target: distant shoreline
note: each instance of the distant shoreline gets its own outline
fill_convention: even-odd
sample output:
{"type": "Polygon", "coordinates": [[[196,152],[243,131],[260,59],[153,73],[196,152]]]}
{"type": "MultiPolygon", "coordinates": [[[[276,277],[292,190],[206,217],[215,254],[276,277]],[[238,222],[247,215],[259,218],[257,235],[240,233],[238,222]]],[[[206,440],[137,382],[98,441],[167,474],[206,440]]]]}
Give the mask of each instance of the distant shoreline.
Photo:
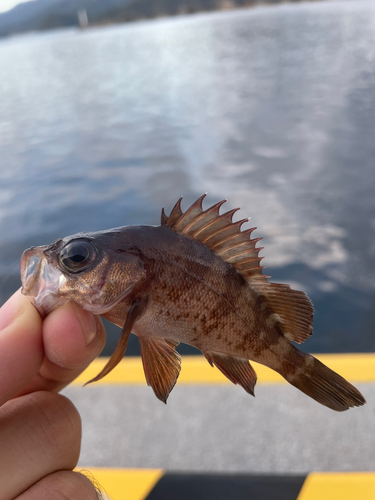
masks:
{"type": "Polygon", "coordinates": [[[221,0],[221,6],[215,8],[209,9],[185,10],[181,10],[175,13],[160,13],[156,15],[148,16],[131,17],[119,20],[120,19],[104,19],[98,22],[89,22],[87,26],[86,26],[81,29],[87,29],[91,27],[95,27],[115,25],[124,24],[141,21],[148,21],[156,19],[162,19],[179,17],[202,13],[219,12],[252,9],[269,6],[269,7],[281,5],[320,3],[329,1],[334,2],[342,2],[346,0],[259,0],[249,1],[249,0],[238,3],[232,0],[221,0]]]}
{"type": "MultiPolygon", "coordinates": [[[[107,0],[107,8],[103,11],[96,10],[94,0],[83,3],[78,1],[73,5],[62,0],[58,10],[52,5],[39,4],[39,0],[33,2],[20,4],[10,11],[0,14],[0,38],[29,32],[48,31],[61,28],[74,27],[84,30],[93,27],[113,25],[164,18],[183,16],[201,13],[230,11],[276,5],[324,2],[328,0],[182,0],[134,0],[130,1],[124,0],[124,4],[120,6],[107,0]],[[34,8],[39,10],[33,12],[34,8]]],[[[332,0],[339,3],[345,0],[332,0]]]]}

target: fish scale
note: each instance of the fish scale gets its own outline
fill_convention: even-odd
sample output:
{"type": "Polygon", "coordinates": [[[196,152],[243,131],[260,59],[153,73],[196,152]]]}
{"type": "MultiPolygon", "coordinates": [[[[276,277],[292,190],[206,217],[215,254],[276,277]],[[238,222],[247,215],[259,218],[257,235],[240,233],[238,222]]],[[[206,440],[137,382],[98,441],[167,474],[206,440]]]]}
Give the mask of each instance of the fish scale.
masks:
{"type": "Polygon", "coordinates": [[[338,411],[365,404],[364,398],[354,386],[310,355],[299,350],[290,341],[301,343],[313,333],[313,306],[307,295],[286,285],[270,283],[263,273],[257,243],[261,238],[251,238],[255,227],[241,232],[241,227],[247,219],[232,222],[236,209],[220,214],[224,200],[203,211],[204,194],[183,213],[180,198],[168,217],[162,209],[161,226],[131,226],[95,233],[82,233],[57,240],[49,246],[33,248],[24,252],[21,263],[22,292],[32,298],[42,316],[69,300],[77,302],[81,307],[95,314],[100,314],[123,329],[115,351],[105,367],[91,382],[101,379],[113,369],[123,357],[131,331],[138,336],[146,380],[160,400],[166,401],[179,376],[181,359],[176,349],[179,342],[187,343],[201,350],[211,365],[217,367],[227,378],[253,395],[257,376],[248,360],[259,362],[277,371],[291,384],[323,405],[338,411]]]}

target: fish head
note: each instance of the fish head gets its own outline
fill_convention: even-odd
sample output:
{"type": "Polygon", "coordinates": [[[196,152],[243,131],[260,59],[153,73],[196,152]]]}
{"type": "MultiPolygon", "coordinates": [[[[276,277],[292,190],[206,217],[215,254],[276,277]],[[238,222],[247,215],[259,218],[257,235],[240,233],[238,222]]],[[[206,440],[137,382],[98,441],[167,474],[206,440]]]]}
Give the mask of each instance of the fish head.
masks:
{"type": "Polygon", "coordinates": [[[81,233],[57,240],[48,246],[32,247],[24,252],[21,261],[22,294],[29,296],[43,318],[53,310],[69,301],[73,301],[77,303],[84,309],[95,314],[103,314],[109,311],[117,304],[126,298],[134,288],[146,275],[144,263],[139,253],[129,242],[124,242],[123,233],[120,229],[96,233],[81,233]]]}

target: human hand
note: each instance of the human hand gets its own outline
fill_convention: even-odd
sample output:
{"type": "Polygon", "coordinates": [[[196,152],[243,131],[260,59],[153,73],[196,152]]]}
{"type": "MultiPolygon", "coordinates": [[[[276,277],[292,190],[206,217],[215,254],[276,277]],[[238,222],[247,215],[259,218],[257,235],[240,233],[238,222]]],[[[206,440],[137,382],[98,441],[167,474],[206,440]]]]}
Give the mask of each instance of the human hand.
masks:
{"type": "Polygon", "coordinates": [[[78,411],[68,399],[56,393],[73,380],[98,356],[105,344],[105,329],[101,320],[70,302],[52,312],[43,320],[27,298],[17,291],[0,310],[0,500],[47,500],[68,498],[72,500],[97,500],[97,494],[93,485],[84,475],[73,471],[79,459],[81,436],[81,421],[78,411]]]}

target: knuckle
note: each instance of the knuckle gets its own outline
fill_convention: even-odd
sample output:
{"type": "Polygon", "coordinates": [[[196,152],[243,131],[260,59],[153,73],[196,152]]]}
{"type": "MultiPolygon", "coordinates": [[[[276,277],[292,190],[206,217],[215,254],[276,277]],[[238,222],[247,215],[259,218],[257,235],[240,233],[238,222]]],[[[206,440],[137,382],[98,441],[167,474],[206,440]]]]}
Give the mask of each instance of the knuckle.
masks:
{"type": "Polygon", "coordinates": [[[61,464],[60,467],[73,468],[78,460],[80,450],[81,436],[81,421],[79,413],[71,401],[62,395],[48,392],[36,392],[27,396],[30,400],[30,406],[35,414],[32,423],[37,426],[41,439],[44,444],[43,449],[48,456],[50,460],[57,464],[61,464]]]}
{"type": "Polygon", "coordinates": [[[16,499],[17,500],[100,500],[100,494],[90,480],[82,474],[72,471],[59,471],[45,477],[16,499]]]}
{"type": "Polygon", "coordinates": [[[56,476],[54,483],[50,488],[52,500],[98,500],[97,492],[94,486],[88,478],[77,472],[62,471],[55,474],[56,476]]]}

